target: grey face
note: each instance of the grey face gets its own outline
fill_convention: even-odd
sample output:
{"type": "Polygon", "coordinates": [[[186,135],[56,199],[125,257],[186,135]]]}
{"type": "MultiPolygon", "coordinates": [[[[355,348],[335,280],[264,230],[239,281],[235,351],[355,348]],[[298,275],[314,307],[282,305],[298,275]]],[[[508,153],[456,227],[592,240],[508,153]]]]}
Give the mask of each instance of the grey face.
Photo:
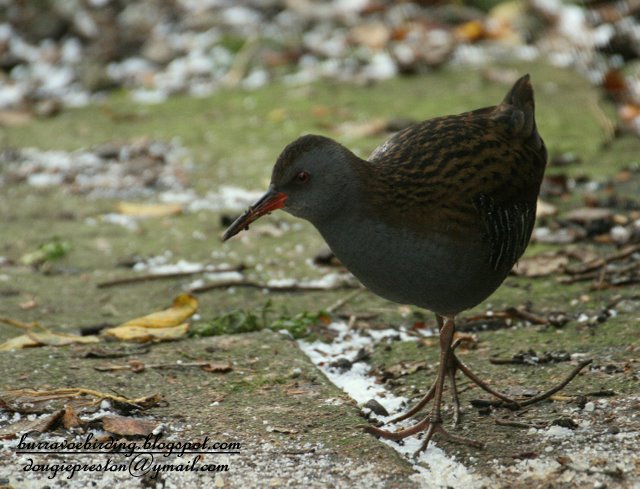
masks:
{"type": "Polygon", "coordinates": [[[231,225],[224,234],[222,239],[226,240],[237,234],[262,216],[278,209],[283,209],[296,216],[307,220],[317,226],[342,211],[346,203],[350,203],[350,209],[354,207],[353,203],[357,200],[358,185],[352,165],[359,159],[347,149],[331,139],[322,136],[308,135],[300,138],[288,145],[280,155],[274,167],[269,190],[231,225]]]}
{"type": "Polygon", "coordinates": [[[319,136],[305,136],[288,145],[278,159],[272,173],[271,186],[273,190],[287,195],[283,209],[295,216],[306,219],[315,224],[329,218],[339,212],[346,201],[353,197],[355,181],[350,162],[351,158],[356,158],[353,154],[333,140],[319,136]]]}

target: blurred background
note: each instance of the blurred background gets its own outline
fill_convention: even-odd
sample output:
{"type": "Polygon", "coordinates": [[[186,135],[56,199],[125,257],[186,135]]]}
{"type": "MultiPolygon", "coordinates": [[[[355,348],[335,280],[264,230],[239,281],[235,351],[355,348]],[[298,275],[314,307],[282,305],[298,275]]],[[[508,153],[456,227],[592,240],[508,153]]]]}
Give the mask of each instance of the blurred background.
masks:
{"type": "MultiPolygon", "coordinates": [[[[159,393],[169,402],[151,412],[170,430],[181,424],[184,436],[229,433],[257,448],[235,458],[231,486],[216,477],[215,487],[576,487],[639,487],[638,410],[640,295],[640,0],[570,2],[558,0],[452,2],[361,0],[139,0],[0,0],[0,369],[3,389],[81,386],[136,397],[159,393]],[[429,312],[387,301],[365,291],[332,255],[312,225],[277,211],[227,243],[219,240],[225,228],[267,188],[273,163],[284,146],[304,133],[319,133],[334,138],[364,158],[393,133],[417,121],[497,104],[522,74],[530,72],[535,95],[537,125],[550,153],[531,244],[504,284],[489,299],[456,319],[462,342],[457,352],[506,392],[532,396],[565,377],[570,364],[591,357],[595,362],[552,403],[519,413],[515,427],[495,424],[489,408],[465,413],[465,436],[493,442],[486,451],[442,445],[490,483],[469,484],[448,466],[434,466],[414,484],[407,479],[415,469],[385,445],[352,429],[369,415],[320,374],[312,362],[361,394],[374,382],[387,395],[415,399],[438,362],[437,324],[429,312]],[[144,330],[135,347],[104,335],[111,328],[170,306],[187,312],[165,337],[144,330]],[[316,348],[334,347],[332,355],[307,357],[292,337],[316,348]],[[317,470],[291,462],[290,455],[319,465],[317,470]]],[[[0,409],[0,439],[13,429],[14,414],[0,409]]],[[[0,473],[24,477],[8,454],[0,473]]],[[[102,479],[99,487],[131,487],[102,479]]],[[[77,487],[96,483],[88,473],[77,487]]]]}
{"type": "Polygon", "coordinates": [[[364,84],[399,76],[411,76],[451,66],[469,65],[484,69],[487,78],[515,78],[516,74],[491,69],[496,62],[543,60],[555,66],[570,67],[593,84],[602,87],[603,95],[616,103],[615,129],[640,134],[640,4],[637,0],[569,2],[560,0],[449,2],[426,1],[398,2],[379,0],[260,0],[250,1],[200,0],[148,0],[131,2],[115,0],[0,0],[0,124],[15,124],[30,115],[49,117],[68,107],[79,107],[98,100],[111,90],[130,89],[132,100],[143,103],[159,103],[176,94],[206,96],[223,87],[256,89],[277,79],[293,86],[322,79],[338,82],[364,84]]]}

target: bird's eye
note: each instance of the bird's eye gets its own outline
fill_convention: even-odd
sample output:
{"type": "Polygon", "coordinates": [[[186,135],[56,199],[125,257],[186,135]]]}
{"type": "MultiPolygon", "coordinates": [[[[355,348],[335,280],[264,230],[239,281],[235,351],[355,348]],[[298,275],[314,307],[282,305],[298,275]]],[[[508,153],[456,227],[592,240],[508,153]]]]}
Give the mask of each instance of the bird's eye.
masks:
{"type": "Polygon", "coordinates": [[[306,171],[300,171],[296,176],[296,181],[300,183],[305,183],[309,181],[310,177],[309,173],[306,171]]]}

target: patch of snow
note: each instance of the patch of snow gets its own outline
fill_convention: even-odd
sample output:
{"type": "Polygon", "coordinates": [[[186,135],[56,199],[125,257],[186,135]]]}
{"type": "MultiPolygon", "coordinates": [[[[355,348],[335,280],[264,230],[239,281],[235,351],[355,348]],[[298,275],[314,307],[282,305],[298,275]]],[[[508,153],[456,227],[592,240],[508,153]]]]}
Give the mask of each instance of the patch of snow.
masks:
{"type": "MultiPolygon", "coordinates": [[[[398,336],[398,331],[394,329],[379,330],[369,336],[362,335],[357,331],[349,329],[346,323],[335,322],[327,326],[339,334],[332,343],[298,341],[300,348],[322,371],[332,383],[339,387],[360,404],[364,404],[371,399],[375,399],[393,415],[378,418],[387,422],[402,409],[408,400],[403,397],[398,397],[389,392],[370,375],[370,367],[364,362],[355,362],[349,370],[341,372],[328,366],[336,359],[345,357],[353,360],[361,348],[371,347],[374,343],[392,337],[398,336]]],[[[417,460],[412,459],[413,453],[418,450],[422,442],[415,437],[409,437],[401,445],[389,440],[381,440],[409,459],[417,472],[412,478],[426,489],[449,487],[472,489],[485,487],[489,482],[449,456],[432,441],[426,451],[421,453],[417,460]]]]}

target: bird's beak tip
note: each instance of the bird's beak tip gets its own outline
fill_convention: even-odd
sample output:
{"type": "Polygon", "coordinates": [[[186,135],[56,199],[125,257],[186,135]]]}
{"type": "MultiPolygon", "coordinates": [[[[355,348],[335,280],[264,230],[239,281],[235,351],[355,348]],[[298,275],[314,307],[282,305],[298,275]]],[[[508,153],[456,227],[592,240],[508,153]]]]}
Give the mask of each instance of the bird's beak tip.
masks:
{"type": "Polygon", "coordinates": [[[259,200],[252,205],[239,217],[230,225],[221,237],[223,243],[244,229],[248,229],[250,224],[262,216],[275,210],[283,208],[288,196],[283,192],[278,192],[273,189],[269,189],[259,200]]]}

